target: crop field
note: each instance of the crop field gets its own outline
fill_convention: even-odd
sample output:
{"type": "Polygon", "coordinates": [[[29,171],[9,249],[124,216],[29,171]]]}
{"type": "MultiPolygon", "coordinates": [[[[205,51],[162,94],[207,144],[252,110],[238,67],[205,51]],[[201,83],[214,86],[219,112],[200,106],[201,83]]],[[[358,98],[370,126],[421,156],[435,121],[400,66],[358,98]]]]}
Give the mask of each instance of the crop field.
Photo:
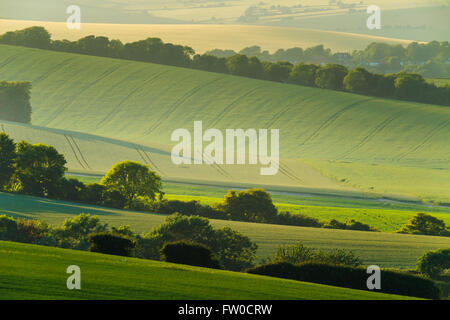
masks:
{"type": "MultiPolygon", "coordinates": [[[[232,182],[288,187],[299,187],[364,193],[368,195],[398,197],[445,203],[450,201],[449,175],[450,135],[450,109],[446,107],[383,99],[306,87],[282,84],[174,67],[0,45],[0,74],[7,80],[31,80],[32,84],[33,125],[90,134],[96,137],[56,132],[50,140],[36,141],[42,134],[32,130],[49,130],[43,128],[16,126],[4,122],[5,131],[15,138],[31,137],[36,142],[64,144],[65,154],[73,153],[69,165],[70,170],[103,173],[118,159],[145,159],[166,178],[217,181],[226,184],[232,182]],[[274,176],[260,176],[258,166],[174,166],[169,159],[171,145],[170,136],[175,129],[185,128],[192,132],[194,120],[202,120],[204,129],[251,128],[280,129],[280,173],[274,176]],[[114,144],[121,146],[103,145],[105,138],[115,139],[114,144]],[[145,150],[151,159],[135,150],[137,145],[145,150]],[[420,177],[420,183],[410,184],[410,177],[420,177]]],[[[43,131],[42,136],[51,135],[43,131]]]]}
{"type": "MultiPolygon", "coordinates": [[[[430,214],[442,220],[450,226],[450,207],[444,206],[428,205],[403,201],[397,201],[386,199],[357,198],[343,195],[338,196],[315,194],[307,194],[272,191],[272,198],[279,211],[288,211],[292,213],[302,214],[322,220],[336,219],[343,222],[352,219],[368,224],[384,232],[395,232],[417,213],[422,212],[430,214]]],[[[163,189],[165,193],[164,198],[170,200],[191,201],[195,200],[203,204],[213,205],[222,201],[228,190],[222,187],[196,184],[164,182],[163,189]]],[[[69,173],[66,177],[78,179],[86,183],[99,183],[101,176],[85,176],[73,175],[69,173]]],[[[235,188],[235,190],[245,190],[242,188],[235,188]]]]}
{"type": "MultiPolygon", "coordinates": [[[[450,238],[444,237],[408,235],[380,232],[368,232],[325,229],[250,223],[218,220],[211,220],[213,226],[220,227],[228,226],[239,231],[248,236],[258,244],[257,259],[264,259],[273,255],[277,247],[282,244],[293,244],[300,241],[309,246],[328,249],[333,248],[348,249],[354,251],[367,264],[376,264],[383,267],[414,268],[417,260],[424,252],[450,246],[450,238]]],[[[0,214],[4,213],[10,216],[43,220],[49,223],[57,225],[63,222],[65,218],[84,213],[88,213],[98,216],[103,223],[107,223],[111,226],[130,225],[132,229],[139,233],[147,232],[152,228],[162,223],[166,219],[164,215],[112,209],[75,203],[57,201],[39,198],[0,193],[0,214]]]]}
{"type": "MultiPolygon", "coordinates": [[[[448,18],[450,11],[450,6],[443,1],[432,3],[413,4],[409,7],[401,6],[396,8],[386,3],[381,3],[377,4],[375,0],[369,3],[379,5],[381,10],[381,29],[369,30],[366,26],[366,22],[369,16],[366,11],[366,7],[370,4],[366,3],[360,8],[354,9],[349,13],[349,9],[332,12],[330,11],[320,12],[308,16],[288,17],[279,16],[265,17],[263,21],[257,23],[262,24],[276,26],[306,28],[317,30],[323,30],[372,36],[386,37],[388,39],[407,39],[417,41],[449,41],[449,36],[448,32],[449,26],[448,18]]],[[[398,4],[398,1],[389,1],[393,5],[398,4]]]]}
{"type": "Polygon", "coordinates": [[[377,300],[378,299],[410,299],[405,297],[294,281],[227,271],[209,269],[145,260],[39,246],[0,241],[0,267],[2,274],[0,281],[0,299],[42,299],[46,300],[65,299],[101,300],[118,299],[150,299],[154,300],[173,299],[178,300],[183,299],[248,300],[287,300],[324,299],[328,300],[363,299],[377,300]],[[82,290],[68,290],[66,286],[67,276],[65,270],[75,262],[82,269],[82,290]]]}
{"type": "Polygon", "coordinates": [[[396,39],[371,35],[365,35],[323,30],[316,30],[309,28],[302,29],[293,27],[259,26],[232,24],[223,25],[178,24],[117,24],[83,23],[81,30],[71,30],[67,29],[66,23],[16,20],[0,20],[0,34],[13,30],[22,29],[33,26],[43,26],[52,34],[53,39],[62,39],[75,40],[90,35],[103,35],[113,39],[119,39],[123,42],[130,42],[145,39],[149,37],[159,37],[165,42],[191,46],[198,54],[214,49],[228,49],[238,51],[250,46],[257,45],[268,51],[273,52],[279,49],[285,49],[295,47],[307,48],[322,44],[327,48],[337,51],[350,52],[357,49],[363,49],[372,42],[383,42],[394,44],[408,45],[411,40],[396,39]]]}

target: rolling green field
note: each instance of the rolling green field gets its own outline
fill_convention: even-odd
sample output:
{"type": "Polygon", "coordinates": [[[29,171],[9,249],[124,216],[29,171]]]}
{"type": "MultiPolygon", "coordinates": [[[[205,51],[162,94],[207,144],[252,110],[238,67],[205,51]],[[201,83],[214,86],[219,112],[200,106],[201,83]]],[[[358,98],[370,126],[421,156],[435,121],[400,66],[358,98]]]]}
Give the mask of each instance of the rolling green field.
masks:
{"type": "Polygon", "coordinates": [[[165,299],[186,300],[205,300],[209,299],[222,300],[252,300],[297,300],[366,299],[375,300],[410,299],[405,297],[315,284],[219,270],[208,269],[160,262],[70,250],[0,241],[0,299],[39,299],[43,300],[64,299],[115,299],[144,299],[161,300],[165,299]],[[81,290],[68,290],[66,286],[68,275],[65,270],[71,265],[78,265],[81,270],[81,290]]]}
{"type": "MultiPolygon", "coordinates": [[[[250,223],[218,220],[211,220],[212,225],[216,227],[230,226],[248,236],[258,244],[257,255],[259,259],[267,258],[273,255],[277,247],[282,244],[292,244],[300,241],[309,246],[320,248],[337,248],[353,250],[366,264],[376,264],[384,267],[407,268],[415,268],[417,259],[426,251],[450,247],[450,238],[444,237],[406,235],[380,232],[367,232],[325,229],[250,223]]],[[[162,223],[165,219],[165,215],[111,209],[75,203],[56,201],[47,199],[0,193],[0,212],[18,218],[25,218],[40,219],[57,225],[63,222],[65,218],[84,213],[88,213],[98,216],[103,223],[107,223],[111,226],[130,225],[132,229],[139,233],[147,232],[152,228],[162,223]]]]}
{"type": "Polygon", "coordinates": [[[289,85],[167,66],[7,46],[0,46],[0,73],[6,80],[32,80],[33,124],[40,127],[18,127],[4,122],[5,131],[14,138],[28,136],[38,142],[66,144],[64,155],[70,155],[69,170],[103,173],[118,159],[142,159],[167,178],[189,181],[198,180],[217,181],[229,186],[231,182],[284,187],[292,187],[331,191],[357,192],[371,196],[388,196],[449,203],[450,108],[445,107],[376,98],[320,89],[289,85]],[[169,159],[169,152],[174,143],[169,140],[173,130],[180,128],[192,130],[194,120],[202,120],[204,128],[272,128],[280,129],[280,172],[274,176],[260,176],[260,166],[225,165],[221,166],[174,166],[169,159]],[[42,126],[65,130],[47,140],[50,131],[42,126]],[[411,177],[420,177],[420,183],[411,184],[411,177]],[[345,168],[335,165],[344,162],[345,168]],[[141,153],[144,148],[148,156],[141,153]]]}

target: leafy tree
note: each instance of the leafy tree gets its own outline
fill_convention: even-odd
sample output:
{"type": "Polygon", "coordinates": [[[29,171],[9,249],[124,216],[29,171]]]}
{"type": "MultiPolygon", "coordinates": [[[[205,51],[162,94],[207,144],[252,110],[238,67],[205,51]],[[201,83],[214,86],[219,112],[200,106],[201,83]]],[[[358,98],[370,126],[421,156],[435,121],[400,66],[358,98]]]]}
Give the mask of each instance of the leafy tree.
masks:
{"type": "Polygon", "coordinates": [[[221,58],[211,55],[204,54],[202,55],[195,55],[192,62],[192,67],[195,69],[203,70],[213,72],[224,73],[228,73],[228,71],[225,58],[221,58]]]}
{"type": "Polygon", "coordinates": [[[55,236],[59,241],[61,246],[66,248],[87,249],[88,247],[88,236],[92,233],[96,233],[103,232],[107,231],[107,224],[100,223],[100,219],[96,216],[92,216],[89,214],[81,214],[72,218],[66,218],[63,223],[61,227],[55,230],[55,236]]]}
{"type": "Polygon", "coordinates": [[[316,73],[315,83],[317,87],[325,89],[340,90],[343,88],[343,81],[348,72],[347,68],[343,66],[335,64],[327,64],[326,66],[318,70],[316,73]]]}
{"type": "Polygon", "coordinates": [[[281,82],[286,81],[289,77],[292,70],[293,66],[290,62],[284,61],[280,61],[282,62],[271,63],[267,63],[264,65],[265,69],[264,71],[265,75],[265,78],[272,81],[281,82]]]}
{"type": "Polygon", "coordinates": [[[423,213],[418,213],[409,220],[407,224],[402,227],[398,232],[400,233],[415,234],[429,235],[442,236],[450,236],[450,232],[447,229],[444,221],[430,215],[423,213]]]}
{"type": "Polygon", "coordinates": [[[226,64],[229,71],[232,75],[242,76],[246,76],[247,77],[251,75],[249,64],[248,57],[244,55],[237,54],[228,58],[227,57],[226,64]]]}
{"type": "Polygon", "coordinates": [[[259,79],[263,79],[264,75],[264,67],[260,60],[256,57],[250,57],[248,60],[248,64],[249,72],[248,76],[254,78],[259,79]]]}
{"type": "Polygon", "coordinates": [[[211,249],[217,256],[221,264],[225,269],[238,271],[251,266],[254,259],[257,247],[249,238],[229,228],[215,229],[210,224],[208,219],[195,216],[184,216],[180,214],[174,214],[166,218],[165,222],[159,226],[154,228],[149,232],[142,235],[140,242],[139,255],[142,257],[152,259],[160,259],[160,251],[164,243],[183,240],[196,242],[204,245],[211,249]]]}
{"type": "Polygon", "coordinates": [[[320,68],[319,66],[311,64],[307,64],[301,63],[295,66],[294,66],[291,72],[290,77],[290,81],[291,81],[297,84],[307,86],[315,86],[315,79],[316,73],[320,68]]]}
{"type": "Polygon", "coordinates": [[[59,198],[69,201],[83,201],[83,196],[85,192],[86,187],[84,183],[76,179],[71,178],[71,179],[62,178],[59,189],[59,198]]]}
{"type": "Polygon", "coordinates": [[[395,91],[395,80],[396,76],[394,75],[373,75],[375,83],[376,83],[374,94],[377,96],[384,97],[391,97],[394,95],[395,91]]]}
{"type": "Polygon", "coordinates": [[[240,219],[252,221],[257,221],[270,222],[277,216],[277,210],[272,201],[271,195],[262,189],[255,188],[244,191],[237,192],[233,190],[230,190],[218,207],[233,219],[240,219]]]}
{"type": "Polygon", "coordinates": [[[0,119],[8,120],[9,121],[20,122],[29,124],[31,121],[31,110],[30,99],[31,83],[27,81],[14,82],[0,81],[0,119]]]}
{"type": "Polygon", "coordinates": [[[55,197],[59,194],[59,187],[66,171],[66,161],[63,155],[58,153],[54,147],[42,144],[33,145],[24,141],[17,143],[17,156],[15,166],[15,171],[12,178],[12,189],[29,195],[55,197]]]}
{"type": "Polygon", "coordinates": [[[443,271],[450,268],[450,249],[439,249],[441,250],[430,251],[426,253],[419,259],[417,263],[419,271],[424,274],[434,278],[438,277],[443,271]]]}
{"type": "Polygon", "coordinates": [[[136,236],[135,234],[132,230],[130,226],[131,225],[123,225],[116,228],[115,226],[111,227],[112,232],[118,234],[130,237],[131,238],[135,238],[136,236]]]}
{"type": "Polygon", "coordinates": [[[108,189],[118,191],[127,201],[128,208],[131,208],[134,199],[139,196],[148,197],[153,200],[155,199],[156,193],[160,192],[161,188],[161,177],[155,172],[150,170],[150,168],[137,162],[129,161],[124,161],[113,166],[107,174],[102,179],[101,184],[105,185],[108,189]]]}
{"type": "Polygon", "coordinates": [[[356,68],[349,72],[345,77],[343,81],[344,89],[348,91],[356,93],[369,94],[375,91],[376,83],[374,83],[374,78],[372,74],[366,70],[362,68],[356,68]]]}
{"type": "Polygon", "coordinates": [[[50,48],[51,42],[51,35],[46,29],[42,27],[35,26],[28,28],[12,32],[8,32],[0,37],[0,43],[30,47],[35,48],[46,49],[50,48]]]}
{"type": "Polygon", "coordinates": [[[204,245],[198,243],[186,241],[177,241],[175,242],[171,242],[164,244],[161,250],[161,260],[173,263],[204,267],[208,268],[221,269],[220,263],[213,253],[209,248],[204,245]]]}
{"type": "Polygon", "coordinates": [[[14,165],[16,157],[16,145],[12,139],[10,139],[8,135],[4,133],[0,133],[0,190],[3,190],[5,186],[9,183],[14,172],[14,165]]]}
{"type": "Polygon", "coordinates": [[[395,83],[395,96],[399,98],[410,100],[417,100],[421,101],[424,91],[426,90],[427,84],[422,76],[418,74],[401,73],[396,76],[395,83]]]}
{"type": "Polygon", "coordinates": [[[77,51],[81,53],[90,55],[103,56],[105,57],[110,55],[110,42],[108,38],[101,36],[97,37],[92,35],[82,38],[77,41],[77,51]]]}
{"type": "Polygon", "coordinates": [[[126,236],[119,234],[107,232],[96,233],[90,234],[88,238],[89,245],[89,251],[94,252],[122,256],[131,256],[134,254],[132,252],[136,245],[135,241],[131,239],[126,236]]]}
{"type": "Polygon", "coordinates": [[[329,49],[325,49],[323,45],[317,45],[317,46],[310,48],[306,49],[304,52],[303,57],[305,62],[313,63],[320,64],[318,63],[323,63],[329,61],[331,56],[331,50],[329,49]]]}

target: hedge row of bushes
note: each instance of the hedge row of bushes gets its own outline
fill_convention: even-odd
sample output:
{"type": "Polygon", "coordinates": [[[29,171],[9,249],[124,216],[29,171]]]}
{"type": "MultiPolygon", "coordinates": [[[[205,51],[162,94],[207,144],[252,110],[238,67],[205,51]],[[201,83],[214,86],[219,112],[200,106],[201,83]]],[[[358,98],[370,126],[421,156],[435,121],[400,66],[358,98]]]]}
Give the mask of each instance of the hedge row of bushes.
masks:
{"type": "MultiPolygon", "coordinates": [[[[211,226],[208,219],[196,216],[189,217],[178,214],[168,216],[162,224],[140,235],[133,232],[129,226],[122,226],[109,228],[107,224],[101,223],[98,217],[87,214],[81,214],[72,218],[67,218],[61,226],[52,226],[40,220],[15,219],[4,215],[0,216],[0,240],[18,242],[80,250],[84,250],[124,256],[132,256],[145,259],[172,261],[171,251],[161,251],[167,243],[181,241],[194,242],[211,250],[219,262],[219,266],[229,270],[240,271],[253,266],[253,262],[256,257],[257,245],[246,236],[228,227],[216,229],[211,226]]],[[[190,265],[188,257],[182,258],[183,262],[190,265]]]]}
{"type": "MultiPolygon", "coordinates": [[[[247,270],[248,273],[288,279],[348,288],[368,291],[367,284],[367,280],[369,276],[365,268],[360,268],[338,265],[332,265],[320,263],[307,263],[296,265],[285,262],[273,263],[260,266],[247,270]]],[[[389,294],[393,294],[431,299],[440,299],[440,290],[433,281],[428,279],[401,272],[388,270],[381,270],[381,289],[377,291],[389,294]]]]}
{"type": "Polygon", "coordinates": [[[110,40],[106,37],[88,36],[77,41],[59,40],[52,40],[48,31],[41,27],[32,27],[27,29],[6,33],[0,36],[0,43],[60,51],[156,63],[190,68],[266,80],[318,87],[323,89],[342,90],[368,95],[401,99],[434,104],[450,105],[450,87],[438,87],[425,81],[421,75],[403,72],[386,76],[379,74],[373,74],[362,68],[357,68],[349,72],[345,66],[332,63],[325,66],[300,63],[296,65],[286,61],[273,62],[263,61],[254,56],[249,56],[242,54],[236,54],[226,58],[207,54],[201,55],[195,55],[195,51],[190,47],[165,43],[160,38],[153,38],[124,44],[119,40],[110,40]]]}
{"type": "MultiPolygon", "coordinates": [[[[219,204],[215,206],[204,205],[195,200],[186,202],[178,200],[164,200],[152,206],[149,205],[148,210],[152,210],[158,213],[167,214],[171,214],[177,212],[186,215],[196,215],[216,219],[273,224],[307,227],[367,231],[376,232],[379,230],[366,224],[350,219],[343,223],[333,219],[326,221],[321,221],[315,218],[302,214],[293,214],[286,211],[278,212],[275,206],[270,210],[273,214],[261,217],[257,211],[263,211],[267,213],[262,203],[258,201],[253,202],[256,206],[253,210],[247,206],[246,208],[237,208],[233,210],[227,205],[219,204]]],[[[241,191],[241,193],[251,192],[253,190],[241,191]]],[[[225,198],[224,202],[228,202],[229,198],[225,198]]]]}

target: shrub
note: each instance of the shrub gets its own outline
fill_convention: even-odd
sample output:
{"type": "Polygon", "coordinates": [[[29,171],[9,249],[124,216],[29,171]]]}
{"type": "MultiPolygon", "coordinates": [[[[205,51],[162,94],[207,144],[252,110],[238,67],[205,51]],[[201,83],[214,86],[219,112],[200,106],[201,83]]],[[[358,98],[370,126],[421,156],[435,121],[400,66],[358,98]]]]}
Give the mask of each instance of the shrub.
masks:
{"type": "Polygon", "coordinates": [[[56,245],[56,241],[53,237],[51,227],[42,221],[36,220],[19,219],[15,220],[14,218],[3,215],[0,218],[0,240],[45,245],[56,245]]]}
{"type": "Polygon", "coordinates": [[[10,139],[8,135],[4,133],[0,133],[0,191],[4,190],[4,187],[9,183],[12,176],[14,172],[14,164],[16,156],[16,145],[12,139],[10,139]]]}
{"type": "Polygon", "coordinates": [[[0,119],[11,121],[24,123],[29,124],[31,123],[31,116],[32,110],[30,100],[31,83],[27,81],[15,82],[0,81],[0,119]]]}
{"type": "Polygon", "coordinates": [[[217,207],[233,219],[248,221],[265,222],[273,221],[277,214],[277,210],[272,201],[271,195],[262,189],[255,188],[244,191],[237,192],[231,189],[217,207]]]}
{"type": "Polygon", "coordinates": [[[307,227],[313,227],[320,228],[322,225],[320,221],[318,219],[304,215],[305,214],[292,214],[289,212],[280,212],[270,221],[273,223],[284,225],[300,226],[307,227]]]}
{"type": "Polygon", "coordinates": [[[423,213],[418,213],[408,221],[408,223],[401,228],[397,233],[416,234],[426,235],[445,236],[450,236],[450,232],[447,229],[444,221],[430,215],[423,213]]]}
{"type": "Polygon", "coordinates": [[[284,245],[279,246],[271,261],[276,262],[285,262],[293,264],[299,264],[309,262],[326,263],[336,265],[344,265],[356,267],[362,264],[361,260],[350,251],[342,249],[338,249],[322,250],[305,246],[301,243],[299,243],[290,246],[284,245]]]}
{"type": "Polygon", "coordinates": [[[160,260],[160,251],[165,243],[184,240],[199,243],[204,245],[211,249],[217,256],[221,264],[225,269],[238,271],[251,266],[254,259],[257,247],[249,238],[229,228],[215,229],[211,226],[208,219],[197,216],[186,216],[176,213],[166,218],[165,222],[159,226],[154,228],[148,233],[142,235],[139,240],[139,256],[144,258],[160,260]]]}
{"type": "Polygon", "coordinates": [[[89,251],[107,254],[122,256],[132,256],[132,251],[136,245],[134,241],[123,235],[113,233],[104,232],[100,233],[90,234],[88,238],[88,242],[90,243],[89,251]]]}
{"type": "Polygon", "coordinates": [[[347,220],[346,223],[343,223],[338,221],[334,219],[327,220],[329,221],[324,222],[322,226],[323,228],[336,229],[350,230],[365,231],[377,232],[378,230],[377,229],[370,226],[361,222],[351,219],[347,220]]]}
{"type": "Polygon", "coordinates": [[[59,246],[66,248],[72,248],[84,250],[88,248],[88,236],[92,233],[96,233],[103,232],[107,230],[107,224],[101,224],[99,218],[96,216],[92,216],[89,214],[81,214],[72,218],[66,218],[61,227],[54,230],[55,236],[59,242],[59,246]]]}
{"type": "MultiPolygon", "coordinates": [[[[348,288],[362,290],[368,290],[366,282],[369,276],[364,268],[358,268],[346,266],[340,266],[317,263],[306,263],[299,265],[295,265],[285,262],[262,265],[252,269],[247,270],[247,273],[263,275],[294,280],[348,288]]],[[[381,270],[381,288],[379,291],[383,293],[394,294],[432,299],[439,299],[439,289],[433,281],[409,274],[387,270],[381,270]]]]}
{"type": "Polygon", "coordinates": [[[418,269],[420,272],[433,278],[435,278],[441,274],[445,269],[450,269],[450,249],[439,249],[441,250],[432,251],[425,253],[418,261],[418,269]]]}
{"type": "Polygon", "coordinates": [[[378,231],[378,230],[368,225],[358,221],[351,219],[349,221],[348,219],[345,225],[345,229],[349,230],[368,231],[378,231]]]}
{"type": "Polygon", "coordinates": [[[335,64],[327,64],[326,66],[320,69],[316,72],[315,83],[317,87],[325,89],[339,90],[343,89],[343,82],[348,72],[347,68],[341,65],[335,64]]]}
{"type": "Polygon", "coordinates": [[[18,237],[17,232],[17,223],[15,219],[11,217],[9,217],[5,215],[1,215],[0,218],[0,240],[7,241],[17,241],[18,237]]]}
{"type": "Polygon", "coordinates": [[[218,260],[214,255],[212,251],[207,247],[201,244],[193,242],[181,241],[165,243],[161,251],[161,260],[168,262],[202,267],[219,269],[221,268],[220,264],[218,260]]]}

